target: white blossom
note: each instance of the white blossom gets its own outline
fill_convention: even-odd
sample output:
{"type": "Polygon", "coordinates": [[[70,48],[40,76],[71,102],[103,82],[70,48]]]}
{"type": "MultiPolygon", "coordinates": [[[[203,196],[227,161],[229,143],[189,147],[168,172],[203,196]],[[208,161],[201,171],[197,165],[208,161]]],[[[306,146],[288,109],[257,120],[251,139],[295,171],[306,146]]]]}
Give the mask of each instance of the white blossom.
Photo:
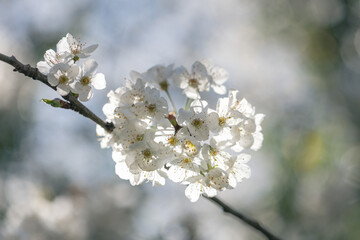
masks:
{"type": "Polygon", "coordinates": [[[206,68],[201,62],[197,61],[192,65],[191,74],[182,66],[175,70],[174,74],[172,77],[174,83],[177,87],[181,88],[186,96],[191,99],[197,99],[201,97],[199,93],[205,91],[209,91],[209,87],[210,85],[206,68]]]}
{"type": "Polygon", "coordinates": [[[262,145],[263,137],[261,125],[265,115],[263,114],[255,114],[255,108],[245,99],[239,100],[237,96],[239,91],[234,90],[229,92],[229,99],[231,108],[241,113],[242,115],[242,119],[239,124],[233,127],[231,131],[234,142],[234,146],[231,148],[238,153],[244,149],[251,149],[257,151],[262,145]]]}
{"type": "Polygon", "coordinates": [[[201,194],[204,194],[209,197],[213,197],[217,195],[217,190],[211,187],[208,183],[207,178],[202,175],[198,175],[187,179],[187,182],[189,182],[189,184],[185,190],[185,194],[188,199],[192,202],[196,202],[199,198],[201,194]]]}
{"type": "Polygon", "coordinates": [[[145,72],[144,73],[140,73],[135,71],[130,72],[130,75],[132,79],[136,79],[140,78],[147,82],[154,84],[162,90],[168,91],[169,81],[173,73],[173,64],[167,66],[166,66],[166,67],[162,65],[156,65],[152,67],[145,72]]]}
{"type": "Polygon", "coordinates": [[[92,59],[89,59],[83,63],[81,67],[79,79],[80,80],[75,83],[75,92],[79,94],[79,99],[84,102],[89,100],[92,96],[93,95],[92,91],[92,87],[99,90],[103,89],[106,87],[106,83],[104,74],[100,73],[96,73],[98,65],[96,61],[92,59]]]}
{"type": "Polygon", "coordinates": [[[44,60],[46,61],[40,61],[37,63],[37,67],[42,74],[48,75],[51,69],[51,68],[60,63],[65,63],[66,60],[64,55],[56,52],[52,49],[50,49],[46,51],[44,55],[44,60]]]}
{"type": "Polygon", "coordinates": [[[232,156],[227,163],[229,167],[227,170],[227,172],[229,176],[229,183],[231,187],[235,188],[237,183],[241,182],[243,179],[247,179],[250,177],[251,173],[250,167],[246,164],[251,158],[252,157],[248,154],[241,154],[238,156],[232,156]]]}
{"type": "Polygon", "coordinates": [[[226,94],[226,88],[223,84],[228,80],[229,76],[228,72],[224,69],[220,67],[216,66],[212,64],[208,61],[206,60],[201,61],[201,63],[206,67],[209,77],[210,81],[210,85],[217,94],[222,94],[220,95],[226,94]]]}
{"type": "Polygon", "coordinates": [[[181,109],[179,111],[179,116],[178,120],[180,124],[184,124],[188,129],[191,136],[200,141],[203,140],[207,140],[209,137],[209,130],[207,116],[208,116],[207,111],[207,102],[205,101],[196,100],[192,102],[190,107],[190,111],[185,111],[187,110],[181,109]]]}
{"type": "Polygon", "coordinates": [[[241,120],[241,113],[237,111],[232,109],[229,105],[229,98],[219,98],[217,104],[216,111],[210,111],[210,108],[209,110],[208,121],[208,125],[211,131],[215,133],[217,133],[222,137],[230,137],[229,132],[231,127],[238,124],[241,120]]]}
{"type": "Polygon", "coordinates": [[[57,52],[61,54],[64,54],[68,60],[72,60],[75,62],[79,60],[80,58],[84,58],[89,57],[92,52],[95,51],[98,46],[98,44],[91,45],[87,47],[79,41],[74,38],[69,32],[66,36],[61,39],[57,45],[57,52]]]}
{"type": "Polygon", "coordinates": [[[199,159],[195,156],[190,156],[186,154],[182,154],[174,158],[171,162],[170,160],[169,166],[168,175],[171,180],[175,182],[182,182],[187,179],[194,176],[198,175],[200,172],[200,159],[199,159]]]}
{"type": "Polygon", "coordinates": [[[51,86],[56,86],[57,91],[60,95],[64,96],[68,94],[72,89],[73,91],[73,86],[71,85],[75,80],[77,77],[79,73],[79,67],[76,65],[69,66],[68,64],[60,63],[54,66],[49,73],[48,77],[48,81],[51,86]]]}
{"type": "Polygon", "coordinates": [[[141,119],[148,119],[150,123],[151,122],[155,121],[159,121],[164,118],[168,113],[168,106],[167,102],[164,98],[160,96],[160,91],[154,88],[146,87],[145,90],[143,100],[138,102],[131,107],[130,110],[137,116],[141,119]]]}

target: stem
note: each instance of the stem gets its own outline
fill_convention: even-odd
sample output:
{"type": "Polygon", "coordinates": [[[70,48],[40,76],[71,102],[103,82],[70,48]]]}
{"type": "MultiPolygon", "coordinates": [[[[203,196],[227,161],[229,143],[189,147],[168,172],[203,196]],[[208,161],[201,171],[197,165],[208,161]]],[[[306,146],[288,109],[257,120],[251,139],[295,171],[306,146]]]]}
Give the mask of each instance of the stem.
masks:
{"type": "Polygon", "coordinates": [[[173,110],[176,116],[177,114],[177,113],[175,105],[168,90],[164,90],[166,93],[169,99],[172,106],[173,110]]]}
{"type": "Polygon", "coordinates": [[[237,211],[232,208],[216,197],[209,198],[204,196],[204,198],[208,199],[208,200],[213,202],[221,207],[223,211],[232,215],[242,221],[256,230],[260,232],[270,240],[281,240],[281,239],[273,234],[265,228],[257,221],[249,217],[248,217],[237,211]]]}
{"type": "Polygon", "coordinates": [[[190,105],[192,101],[193,100],[187,97],[186,100],[184,109],[187,110],[191,109],[190,108],[190,105]]]}
{"type": "Polygon", "coordinates": [[[191,99],[187,97],[185,104],[185,108],[183,109],[188,110],[189,110],[192,102],[195,100],[193,99],[191,99]]]}
{"type": "Polygon", "coordinates": [[[187,97],[186,100],[184,108],[186,111],[186,108],[190,99],[187,97]]]}
{"type": "MultiPolygon", "coordinates": [[[[56,91],[56,87],[50,85],[47,79],[47,76],[39,72],[38,68],[34,68],[29,65],[25,65],[20,62],[13,56],[10,57],[0,53],[0,61],[6,62],[14,67],[14,71],[21,73],[28,77],[32,78],[32,79],[40,81],[51,88],[56,91]]],[[[96,115],[85,106],[76,99],[71,93],[67,95],[62,97],[70,103],[70,109],[77,112],[85,117],[90,119],[102,127],[107,131],[110,132],[114,129],[114,125],[111,123],[105,122],[96,115]]]]}

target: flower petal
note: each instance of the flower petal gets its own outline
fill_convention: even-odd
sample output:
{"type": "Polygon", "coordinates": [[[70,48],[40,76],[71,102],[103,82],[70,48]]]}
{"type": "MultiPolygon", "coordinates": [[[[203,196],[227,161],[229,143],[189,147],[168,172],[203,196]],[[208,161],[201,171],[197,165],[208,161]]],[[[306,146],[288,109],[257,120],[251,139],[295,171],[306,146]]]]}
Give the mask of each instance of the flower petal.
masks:
{"type": "Polygon", "coordinates": [[[82,75],[85,76],[92,77],[96,72],[98,65],[98,63],[93,59],[89,59],[85,61],[82,65],[82,75]]]}
{"type": "Polygon", "coordinates": [[[52,86],[57,86],[55,85],[59,84],[59,79],[54,76],[54,74],[49,74],[47,79],[48,79],[49,84],[52,86]]]}
{"type": "Polygon", "coordinates": [[[67,73],[67,77],[68,75],[69,79],[73,80],[76,79],[77,75],[78,77],[79,71],[79,67],[77,65],[73,65],[68,69],[67,73]]]}
{"type": "Polygon", "coordinates": [[[70,86],[69,85],[59,84],[57,87],[57,91],[61,96],[65,96],[65,95],[69,94],[70,90],[70,86]]]}
{"type": "Polygon", "coordinates": [[[99,44],[95,44],[90,46],[89,46],[83,49],[82,50],[83,53],[88,54],[92,53],[93,52],[97,49],[98,45],[99,44]]]}
{"type": "Polygon", "coordinates": [[[66,37],[64,37],[57,43],[56,47],[57,51],[57,53],[70,52],[70,48],[66,37]]]}
{"type": "Polygon", "coordinates": [[[106,87],[106,83],[104,74],[100,73],[98,73],[91,79],[91,83],[94,87],[96,89],[100,90],[105,88],[106,87]]]}
{"type": "Polygon", "coordinates": [[[49,74],[50,66],[44,61],[39,61],[36,66],[39,70],[39,71],[45,75],[49,74]]]}

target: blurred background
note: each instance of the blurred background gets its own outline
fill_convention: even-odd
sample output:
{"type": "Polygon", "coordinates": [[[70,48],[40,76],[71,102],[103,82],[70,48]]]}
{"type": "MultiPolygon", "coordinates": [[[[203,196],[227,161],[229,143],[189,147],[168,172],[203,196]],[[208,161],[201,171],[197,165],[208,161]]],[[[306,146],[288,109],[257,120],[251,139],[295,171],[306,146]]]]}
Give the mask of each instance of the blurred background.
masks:
{"type": "MultiPolygon", "coordinates": [[[[219,197],[235,208],[255,218],[284,239],[360,239],[360,0],[293,0],[165,1],[92,1],[0,0],[0,53],[14,55],[21,61],[35,66],[48,48],[55,48],[57,41],[69,32],[88,44],[98,43],[99,47],[92,56],[99,62],[99,71],[107,77],[107,89],[94,93],[94,98],[85,104],[103,119],[102,107],[107,101],[107,92],[120,86],[131,69],[142,72],[157,64],[172,64],[188,67],[196,60],[208,58],[229,71],[230,77],[227,87],[236,89],[262,113],[267,114],[263,126],[265,139],[262,149],[254,154],[251,161],[252,177],[233,190],[220,193],[219,197]]],[[[184,195],[185,187],[169,182],[163,187],[153,187],[149,184],[134,187],[116,176],[110,150],[100,148],[95,131],[95,124],[73,112],[54,108],[42,103],[40,99],[57,97],[56,93],[39,82],[28,79],[17,73],[8,64],[0,63],[0,239],[10,240],[75,239],[168,239],[172,240],[185,239],[265,239],[261,235],[235,219],[222,213],[220,209],[203,198],[192,204],[184,195]]],[[[216,101],[211,91],[208,96],[213,107],[216,101]]],[[[176,103],[183,104],[183,99],[178,98],[176,103]]]]}

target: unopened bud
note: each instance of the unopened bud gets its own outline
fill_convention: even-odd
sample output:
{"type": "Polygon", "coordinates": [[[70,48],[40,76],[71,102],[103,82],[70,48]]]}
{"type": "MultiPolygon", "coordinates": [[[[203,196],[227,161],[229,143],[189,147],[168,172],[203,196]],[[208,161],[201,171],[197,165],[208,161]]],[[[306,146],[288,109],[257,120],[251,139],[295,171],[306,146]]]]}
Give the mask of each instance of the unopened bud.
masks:
{"type": "Polygon", "coordinates": [[[51,105],[53,107],[59,108],[70,109],[70,103],[69,103],[58,98],[56,98],[52,100],[48,99],[42,99],[42,101],[49,105],[51,105]]]}

